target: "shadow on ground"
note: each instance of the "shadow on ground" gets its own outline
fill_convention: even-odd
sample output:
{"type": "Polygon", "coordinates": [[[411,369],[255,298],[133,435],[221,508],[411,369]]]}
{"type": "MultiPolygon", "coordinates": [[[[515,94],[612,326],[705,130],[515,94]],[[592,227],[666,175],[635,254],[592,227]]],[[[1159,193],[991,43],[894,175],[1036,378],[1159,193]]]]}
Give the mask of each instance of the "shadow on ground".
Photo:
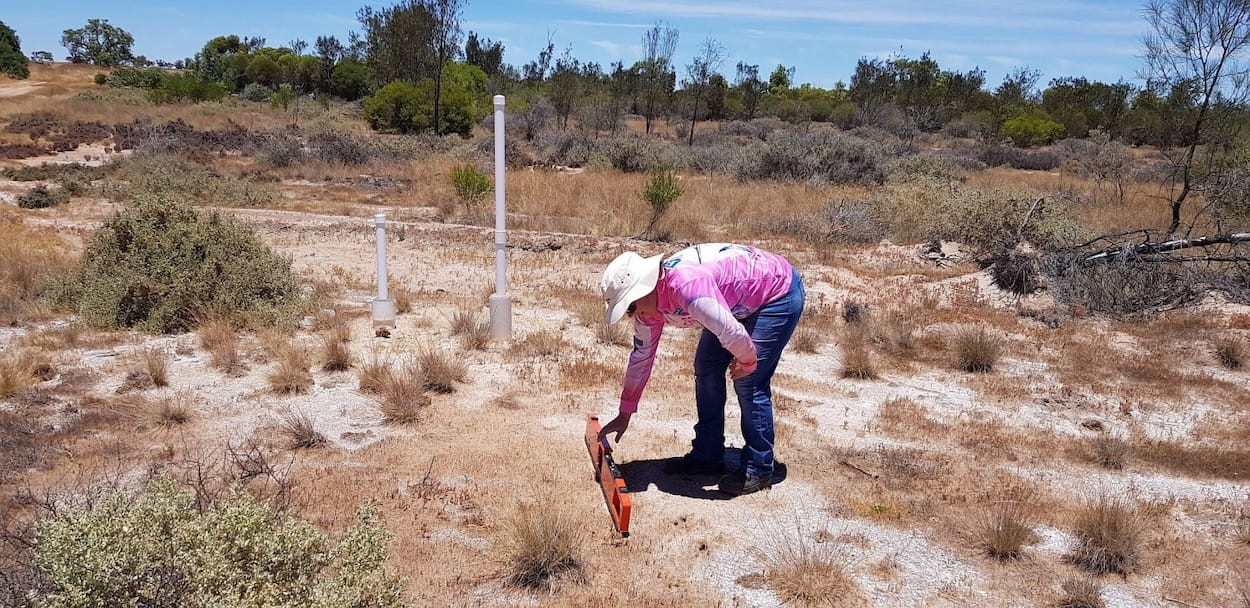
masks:
{"type": "MultiPolygon", "coordinates": [[[[668,475],[663,470],[664,464],[669,458],[638,460],[617,464],[628,489],[632,493],[648,492],[652,487],[664,493],[706,500],[727,500],[734,497],[720,491],[715,487],[721,478],[721,474],[689,475],[668,475]]],[[[725,455],[727,472],[739,470],[739,449],[730,448],[725,455]]],[[[773,486],[785,480],[787,473],[786,466],[778,461],[774,472],[773,486]]]]}

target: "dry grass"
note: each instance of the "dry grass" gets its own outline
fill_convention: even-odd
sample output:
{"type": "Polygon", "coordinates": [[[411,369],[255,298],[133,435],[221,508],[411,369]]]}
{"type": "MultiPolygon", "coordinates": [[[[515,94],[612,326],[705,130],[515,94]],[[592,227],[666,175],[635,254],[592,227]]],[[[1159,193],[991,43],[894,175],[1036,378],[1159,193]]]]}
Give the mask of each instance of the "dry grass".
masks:
{"type": "Polygon", "coordinates": [[[491,339],[489,321],[481,319],[477,310],[463,306],[454,312],[451,318],[451,330],[453,335],[459,336],[462,347],[468,350],[485,350],[491,339]]]}
{"type": "Polygon", "coordinates": [[[352,358],[350,346],[351,332],[349,324],[343,323],[327,329],[321,333],[320,338],[322,348],[321,353],[322,369],[326,371],[345,371],[351,368],[352,358]]]}
{"type": "Polygon", "coordinates": [[[197,322],[196,333],[200,339],[201,346],[209,353],[211,365],[229,375],[238,375],[245,369],[239,347],[240,340],[237,331],[227,319],[213,317],[197,322]]]}
{"type": "Polygon", "coordinates": [[[1022,555],[1024,546],[1035,542],[1037,538],[1030,522],[1030,509],[1017,501],[995,503],[987,512],[983,513],[974,530],[977,547],[988,556],[1002,561],[1017,559],[1022,555]]]}
{"type": "Polygon", "coordinates": [[[1002,340],[983,326],[961,328],[954,337],[954,345],[956,357],[956,367],[961,370],[969,372],[988,372],[992,371],[1000,356],[1002,348],[1002,340]]]}
{"type": "Polygon", "coordinates": [[[140,350],[138,356],[143,371],[145,371],[155,387],[168,387],[169,356],[167,352],[162,349],[154,347],[147,347],[140,350]]]}
{"type": "Polygon", "coordinates": [[[513,341],[507,351],[510,356],[522,359],[545,358],[553,358],[565,353],[575,347],[558,333],[548,330],[537,332],[531,333],[518,340],[513,341]]]}
{"type": "Polygon", "coordinates": [[[46,307],[40,301],[50,280],[69,265],[65,243],[54,235],[28,227],[21,222],[0,219],[0,233],[6,237],[0,240],[0,323],[6,323],[17,318],[28,317],[46,307]]]}
{"type": "Polygon", "coordinates": [[[1101,596],[1101,586],[1094,579],[1087,577],[1065,579],[1061,585],[1061,594],[1056,604],[1057,608],[1106,608],[1101,596]]]}
{"type": "Polygon", "coordinates": [[[1191,445],[1175,442],[1155,440],[1137,442],[1133,449],[1135,459],[1187,476],[1205,478],[1219,478],[1237,481],[1243,481],[1250,478],[1250,450],[1243,449],[1242,444],[1209,446],[1205,445],[1191,445]]]}
{"type": "Polygon", "coordinates": [[[468,375],[468,368],[462,359],[457,358],[454,353],[450,353],[439,349],[427,347],[419,351],[416,355],[416,360],[424,379],[424,387],[428,390],[438,393],[446,394],[453,393],[457,390],[457,385],[464,382],[468,375]]]}
{"type": "Polygon", "coordinates": [[[135,395],[120,398],[113,402],[110,409],[116,414],[133,423],[139,428],[157,428],[168,429],[189,423],[194,417],[196,399],[191,393],[179,392],[174,394],[156,399],[135,395]]]}
{"type": "Polygon", "coordinates": [[[306,413],[292,410],[282,415],[279,421],[279,430],[286,438],[289,449],[309,449],[318,447],[327,444],[327,439],[323,433],[317,431],[312,420],[306,413]]]}
{"type": "Polygon", "coordinates": [[[1214,352],[1217,359],[1222,366],[1231,370],[1237,370],[1242,368],[1250,356],[1250,350],[1244,341],[1234,337],[1223,337],[1215,340],[1214,345],[1214,352]]]}
{"type": "Polygon", "coordinates": [[[1116,573],[1125,574],[1131,573],[1140,564],[1144,527],[1140,510],[1121,498],[1102,495],[1078,509],[1072,524],[1072,531],[1078,543],[1068,557],[1073,563],[1094,574],[1116,573]]]}
{"type": "Polygon", "coordinates": [[[1087,455],[1091,462],[1108,469],[1119,470],[1124,467],[1132,450],[1131,445],[1126,439],[1110,434],[1100,434],[1087,441],[1087,455]]]}
{"type": "Polygon", "coordinates": [[[790,340],[789,345],[795,352],[808,354],[812,354],[816,353],[823,342],[824,334],[813,329],[800,327],[795,331],[790,340]]]}
{"type": "Polygon", "coordinates": [[[36,374],[36,361],[29,353],[16,349],[9,349],[0,355],[0,398],[7,397],[28,390],[36,385],[39,380],[36,374]]]}
{"type": "Polygon", "coordinates": [[[609,325],[599,322],[594,325],[597,342],[605,345],[623,347],[630,346],[632,342],[632,326],[620,323],[609,325]]]}
{"type": "Polygon", "coordinates": [[[623,374],[623,368],[619,365],[609,365],[597,360],[586,354],[578,353],[562,357],[559,361],[559,370],[561,375],[560,384],[561,388],[575,389],[595,387],[620,381],[623,374]]]}
{"type": "Polygon", "coordinates": [[[751,579],[760,578],[765,586],[772,590],[786,605],[849,608],[867,605],[867,601],[855,580],[847,571],[846,561],[830,543],[819,542],[798,532],[788,532],[776,536],[774,543],[762,549],[763,575],[754,575],[738,582],[753,587],[751,579]]]}
{"type": "Polygon", "coordinates": [[[380,407],[385,423],[410,424],[417,422],[421,414],[433,401],[426,392],[426,378],[421,368],[415,365],[406,365],[396,370],[386,369],[380,373],[378,391],[380,398],[380,407]]]}
{"type": "Polygon", "coordinates": [[[526,588],[553,590],[566,583],[580,584],[586,581],[586,558],[583,553],[586,539],[573,517],[568,517],[564,506],[552,501],[540,504],[521,504],[505,525],[503,544],[505,548],[504,560],[508,584],[526,588]]]}
{"type": "Polygon", "coordinates": [[[371,394],[380,394],[390,372],[391,362],[388,358],[374,351],[368,360],[361,365],[358,377],[359,382],[358,387],[363,392],[371,394]]]}
{"type": "Polygon", "coordinates": [[[867,339],[867,332],[862,325],[849,325],[839,345],[842,366],[841,373],[842,377],[870,380],[878,377],[873,355],[867,339]]]}
{"type": "Polygon", "coordinates": [[[313,388],[313,378],[310,370],[311,366],[310,357],[308,350],[295,344],[289,344],[277,354],[277,367],[267,375],[267,380],[272,391],[280,395],[300,395],[308,393],[313,388]]]}

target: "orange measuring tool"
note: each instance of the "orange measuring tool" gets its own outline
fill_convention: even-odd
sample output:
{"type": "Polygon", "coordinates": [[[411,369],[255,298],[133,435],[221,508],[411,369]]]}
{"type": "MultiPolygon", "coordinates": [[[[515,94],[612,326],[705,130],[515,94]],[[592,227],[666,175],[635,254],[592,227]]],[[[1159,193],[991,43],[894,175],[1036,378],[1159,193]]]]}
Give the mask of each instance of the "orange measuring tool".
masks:
{"type": "Polygon", "coordinates": [[[628,537],[631,506],[629,491],[618,467],[611,455],[612,450],[606,438],[601,441],[598,437],[601,427],[597,416],[592,413],[587,415],[587,423],[585,435],[585,442],[595,469],[595,476],[600,485],[615,528],[623,537],[628,537]]]}

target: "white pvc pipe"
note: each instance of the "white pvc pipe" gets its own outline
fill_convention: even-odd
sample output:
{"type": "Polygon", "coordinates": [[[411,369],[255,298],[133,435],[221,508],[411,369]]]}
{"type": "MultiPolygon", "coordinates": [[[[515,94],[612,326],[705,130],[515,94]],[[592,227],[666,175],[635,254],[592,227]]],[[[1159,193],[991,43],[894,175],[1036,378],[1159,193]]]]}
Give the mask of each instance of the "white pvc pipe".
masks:
{"type": "Polygon", "coordinates": [[[495,242],[496,256],[495,278],[496,288],[495,295],[504,296],[506,289],[505,253],[506,249],[505,206],[505,151],[504,130],[505,112],[504,114],[505,98],[502,94],[493,97],[494,107],[495,187],[495,242]]]}
{"type": "Polygon", "coordinates": [[[377,300],[388,300],[388,296],[386,254],[386,220],[384,214],[376,214],[374,217],[376,228],[377,282],[377,300]]]}

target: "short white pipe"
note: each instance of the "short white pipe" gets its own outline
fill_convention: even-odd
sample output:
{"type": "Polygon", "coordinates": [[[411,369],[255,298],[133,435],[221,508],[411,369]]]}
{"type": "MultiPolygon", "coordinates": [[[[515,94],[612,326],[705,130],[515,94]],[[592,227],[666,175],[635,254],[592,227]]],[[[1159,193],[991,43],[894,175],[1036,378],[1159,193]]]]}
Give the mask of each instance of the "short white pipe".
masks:
{"type": "Polygon", "coordinates": [[[386,256],[386,220],[384,214],[376,214],[374,217],[376,229],[377,283],[377,300],[388,300],[388,294],[386,256]]]}
{"type": "Polygon", "coordinates": [[[493,97],[494,111],[495,182],[494,186],[495,196],[495,239],[496,259],[495,278],[496,288],[495,295],[502,296],[506,293],[506,275],[505,264],[506,242],[505,213],[505,140],[504,136],[505,106],[505,98],[502,94],[493,97]]]}

